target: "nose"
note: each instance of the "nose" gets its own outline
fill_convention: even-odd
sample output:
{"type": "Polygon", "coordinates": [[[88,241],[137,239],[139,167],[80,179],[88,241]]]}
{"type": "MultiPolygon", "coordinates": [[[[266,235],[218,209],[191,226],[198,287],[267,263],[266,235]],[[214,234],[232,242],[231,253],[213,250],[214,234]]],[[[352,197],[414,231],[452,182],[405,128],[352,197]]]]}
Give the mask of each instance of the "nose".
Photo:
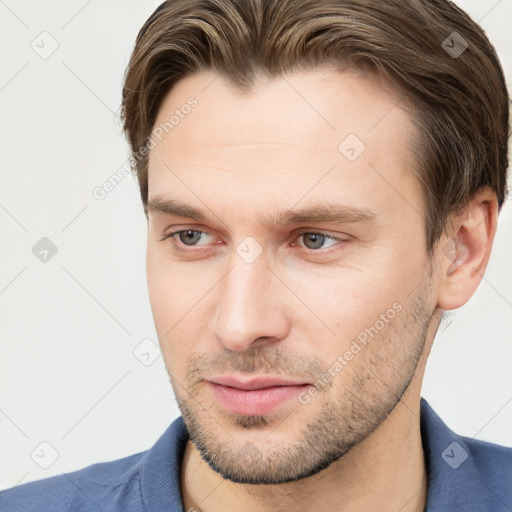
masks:
{"type": "Polygon", "coordinates": [[[229,350],[241,352],[255,346],[270,344],[286,337],[290,326],[284,302],[286,298],[283,286],[268,267],[266,260],[262,254],[255,262],[247,263],[235,253],[230,261],[230,270],[219,285],[215,312],[209,324],[210,332],[229,350]]]}

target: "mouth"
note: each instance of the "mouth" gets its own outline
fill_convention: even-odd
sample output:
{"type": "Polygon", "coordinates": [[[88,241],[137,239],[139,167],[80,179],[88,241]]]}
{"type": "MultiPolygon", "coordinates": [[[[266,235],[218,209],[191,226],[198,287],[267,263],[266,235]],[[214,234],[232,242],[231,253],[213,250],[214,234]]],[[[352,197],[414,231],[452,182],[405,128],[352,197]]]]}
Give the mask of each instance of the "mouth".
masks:
{"type": "Polygon", "coordinates": [[[274,377],[256,377],[246,380],[239,379],[232,376],[219,376],[210,378],[206,381],[218,403],[226,410],[232,413],[242,415],[262,415],[275,411],[312,384],[302,381],[296,381],[274,377]]]}

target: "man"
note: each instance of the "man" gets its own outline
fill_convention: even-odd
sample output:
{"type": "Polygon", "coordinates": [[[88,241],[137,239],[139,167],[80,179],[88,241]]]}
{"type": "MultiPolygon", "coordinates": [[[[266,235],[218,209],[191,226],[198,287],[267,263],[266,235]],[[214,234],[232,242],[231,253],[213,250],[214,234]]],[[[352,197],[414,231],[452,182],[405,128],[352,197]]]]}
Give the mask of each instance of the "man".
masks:
{"type": "Polygon", "coordinates": [[[426,362],[443,312],[465,305],[477,288],[487,265],[506,188],[508,121],[508,96],[499,62],[483,31],[468,16],[448,1],[251,0],[171,0],[162,4],[140,30],[127,72],[123,92],[123,117],[148,221],[147,272],[151,304],[162,352],[182,414],[149,451],[14,488],[0,493],[1,510],[246,511],[272,510],[403,511],[512,511],[511,449],[455,435],[419,395],[426,362]]]}

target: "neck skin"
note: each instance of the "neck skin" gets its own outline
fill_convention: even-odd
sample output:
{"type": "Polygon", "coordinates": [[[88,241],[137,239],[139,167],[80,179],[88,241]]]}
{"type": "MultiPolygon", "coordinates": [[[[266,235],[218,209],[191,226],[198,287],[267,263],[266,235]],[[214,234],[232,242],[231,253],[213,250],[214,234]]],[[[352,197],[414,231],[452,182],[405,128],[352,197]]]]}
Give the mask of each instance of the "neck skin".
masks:
{"type": "Polygon", "coordinates": [[[420,392],[427,358],[430,351],[435,331],[427,335],[425,347],[414,376],[407,390],[395,408],[376,430],[341,458],[316,475],[294,482],[277,485],[252,485],[238,484],[224,479],[204,462],[194,445],[188,440],[182,464],[181,483],[184,509],[205,512],[228,512],[242,510],[249,512],[264,510],[298,512],[321,510],[335,510],[339,512],[424,512],[428,485],[420,427],[420,392]]]}

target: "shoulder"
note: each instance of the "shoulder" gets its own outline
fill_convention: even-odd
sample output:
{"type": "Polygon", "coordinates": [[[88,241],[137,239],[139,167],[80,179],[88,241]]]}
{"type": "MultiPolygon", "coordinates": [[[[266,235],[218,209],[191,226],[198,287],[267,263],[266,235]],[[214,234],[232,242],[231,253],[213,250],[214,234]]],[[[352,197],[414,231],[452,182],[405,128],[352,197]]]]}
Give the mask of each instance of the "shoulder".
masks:
{"type": "Polygon", "coordinates": [[[115,510],[118,503],[122,500],[130,499],[130,495],[140,495],[140,468],[146,452],[142,452],[117,460],[93,464],[79,470],[19,485],[0,492],[0,511],[5,512],[17,511],[29,512],[50,511],[115,510]]]}
{"type": "Polygon", "coordinates": [[[512,509],[512,448],[476,439],[461,436],[460,438],[468,452],[468,456],[472,461],[474,467],[479,478],[485,486],[495,494],[503,503],[512,509]]]}
{"type": "Polygon", "coordinates": [[[149,450],[112,461],[93,464],[79,470],[16,486],[0,492],[0,512],[84,512],[88,511],[131,512],[141,512],[145,510],[152,512],[177,512],[182,510],[180,491],[180,466],[188,435],[183,419],[179,416],[167,429],[149,450]]]}
{"type": "Polygon", "coordinates": [[[429,483],[426,512],[435,512],[447,510],[463,510],[467,512],[503,512],[512,510],[512,448],[456,434],[445,424],[423,398],[421,408],[421,425],[422,439],[427,466],[429,483]]]}

